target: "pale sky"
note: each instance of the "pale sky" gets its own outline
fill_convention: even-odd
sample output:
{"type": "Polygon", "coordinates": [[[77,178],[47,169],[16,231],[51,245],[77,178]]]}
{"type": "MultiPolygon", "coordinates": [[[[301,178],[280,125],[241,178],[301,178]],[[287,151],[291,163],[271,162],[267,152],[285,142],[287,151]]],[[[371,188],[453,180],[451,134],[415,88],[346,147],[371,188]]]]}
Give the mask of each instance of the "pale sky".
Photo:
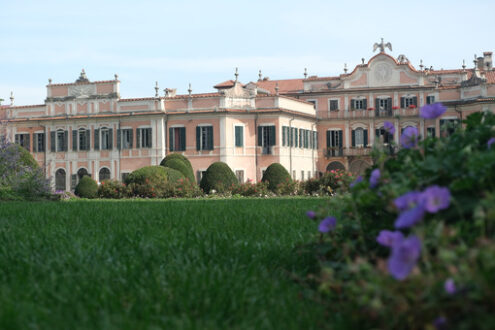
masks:
{"type": "Polygon", "coordinates": [[[159,83],[162,96],[164,88],[177,88],[179,93],[187,93],[188,83],[192,84],[193,93],[214,91],[212,85],[233,78],[235,67],[239,68],[239,81],[246,83],[257,79],[259,70],[272,79],[302,78],[306,66],[310,75],[326,76],[342,74],[345,62],[350,70],[364,58],[368,59],[373,56],[372,45],[382,37],[393,46],[392,56],[406,55],[416,68],[422,58],[424,64],[439,69],[461,68],[463,58],[468,68],[472,68],[474,54],[481,56],[484,51],[495,51],[494,25],[495,1],[486,0],[456,1],[332,1],[312,0],[298,1],[258,0],[148,1],[123,0],[115,1],[25,1],[0,1],[0,98],[6,99],[2,104],[9,104],[10,91],[14,91],[15,105],[42,104],[46,96],[46,85],[50,77],[54,83],[74,82],[83,67],[90,80],[111,80],[117,72],[121,81],[121,98],[154,96],[155,80],[159,83]]]}

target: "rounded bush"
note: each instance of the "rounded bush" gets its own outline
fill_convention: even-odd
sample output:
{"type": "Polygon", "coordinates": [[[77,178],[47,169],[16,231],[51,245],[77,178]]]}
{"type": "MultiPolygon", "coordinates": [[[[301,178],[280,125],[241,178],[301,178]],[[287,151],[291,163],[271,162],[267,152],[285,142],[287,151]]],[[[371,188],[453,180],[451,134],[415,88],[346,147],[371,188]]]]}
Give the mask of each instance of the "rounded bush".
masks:
{"type": "Polygon", "coordinates": [[[147,166],[142,168],[141,168],[130,173],[126,180],[126,184],[130,184],[133,183],[138,184],[142,184],[150,182],[168,182],[168,175],[169,171],[168,171],[162,166],[147,166]]]}
{"type": "Polygon", "coordinates": [[[262,182],[268,182],[268,188],[274,192],[279,184],[287,183],[292,181],[289,173],[281,164],[277,163],[272,163],[266,170],[262,178],[262,182]]]}
{"type": "Polygon", "coordinates": [[[165,161],[162,161],[161,166],[168,168],[174,169],[182,173],[184,177],[188,179],[191,183],[195,183],[195,179],[194,175],[193,170],[189,162],[187,160],[187,163],[183,160],[177,157],[174,157],[169,159],[165,161]]]}
{"type": "Polygon", "coordinates": [[[164,168],[166,172],[168,182],[176,184],[180,179],[185,179],[185,177],[183,173],[173,168],[168,167],[164,167],[164,168]]]}
{"type": "Polygon", "coordinates": [[[75,195],[76,195],[82,198],[96,198],[98,195],[98,186],[95,180],[88,176],[83,176],[80,180],[75,189],[75,195]]]}
{"type": "Polygon", "coordinates": [[[209,166],[206,172],[201,181],[200,186],[205,193],[209,193],[213,189],[218,192],[222,192],[229,191],[233,185],[237,185],[238,181],[234,173],[226,163],[220,162],[216,162],[209,166]]]}

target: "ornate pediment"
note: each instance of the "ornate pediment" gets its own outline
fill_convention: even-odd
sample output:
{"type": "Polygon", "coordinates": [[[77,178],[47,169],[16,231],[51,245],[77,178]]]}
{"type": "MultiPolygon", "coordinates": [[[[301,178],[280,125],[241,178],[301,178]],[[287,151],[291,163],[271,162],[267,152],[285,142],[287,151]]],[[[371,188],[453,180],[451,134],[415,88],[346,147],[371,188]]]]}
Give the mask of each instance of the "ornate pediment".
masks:
{"type": "Polygon", "coordinates": [[[92,84],[85,84],[81,85],[75,85],[69,86],[68,91],[69,96],[75,97],[78,98],[86,98],[92,95],[96,95],[96,85],[92,84]]]}

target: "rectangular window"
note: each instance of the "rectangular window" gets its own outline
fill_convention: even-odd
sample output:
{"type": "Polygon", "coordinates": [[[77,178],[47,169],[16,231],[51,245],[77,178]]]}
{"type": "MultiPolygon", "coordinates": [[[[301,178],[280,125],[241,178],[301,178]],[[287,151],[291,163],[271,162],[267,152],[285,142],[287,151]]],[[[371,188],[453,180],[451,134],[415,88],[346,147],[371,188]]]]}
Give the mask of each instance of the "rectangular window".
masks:
{"type": "Polygon", "coordinates": [[[243,131],[244,127],[242,126],[235,126],[235,146],[238,147],[243,147],[243,138],[244,136],[243,131]]]}
{"type": "MultiPolygon", "coordinates": [[[[101,130],[100,128],[101,150],[108,150],[112,149],[113,145],[112,147],[113,129],[103,128],[101,130]]],[[[96,140],[96,136],[95,134],[95,138],[96,140]]],[[[95,143],[96,145],[96,141],[95,139],[95,143]]]]}
{"type": "Polygon", "coordinates": [[[213,142],[213,126],[197,126],[196,129],[197,150],[212,150],[214,149],[213,142]]]}
{"type": "Polygon", "coordinates": [[[244,170],[237,170],[236,169],[235,174],[237,178],[239,183],[244,183],[244,170]]]}
{"type": "Polygon", "coordinates": [[[357,100],[353,100],[354,105],[353,109],[359,110],[363,110],[366,109],[366,99],[355,99],[357,100]]]}
{"type": "Polygon", "coordinates": [[[45,133],[35,133],[34,136],[33,151],[36,152],[44,152],[45,150],[45,133]]]}
{"type": "Polygon", "coordinates": [[[79,150],[84,151],[89,150],[90,148],[90,138],[89,136],[90,130],[85,129],[81,129],[78,131],[79,149],[79,150]]]}
{"type": "Polygon", "coordinates": [[[460,124],[460,120],[458,119],[440,119],[440,133],[442,137],[449,136],[454,133],[457,128],[460,124]]]}
{"type": "Polygon", "coordinates": [[[329,100],[329,107],[330,111],[337,111],[339,108],[339,104],[338,100],[329,100]]]}
{"type": "Polygon", "coordinates": [[[56,151],[58,152],[67,151],[67,136],[66,131],[57,131],[56,134],[56,151]]]}
{"type": "Polygon", "coordinates": [[[427,137],[434,137],[436,136],[435,127],[428,127],[427,130],[427,137]]]}
{"type": "Polygon", "coordinates": [[[427,96],[426,99],[426,104],[431,104],[435,103],[435,96],[427,96]]]}
{"type": "MultiPolygon", "coordinates": [[[[276,140],[275,136],[276,132],[275,130],[275,126],[258,126],[258,146],[262,147],[262,153],[265,154],[272,154],[272,146],[276,145],[276,140]]],[[[297,145],[297,140],[296,142],[296,147],[297,145]]],[[[297,132],[296,135],[297,137],[297,132]]]]}
{"type": "Polygon", "coordinates": [[[15,137],[15,143],[20,145],[22,147],[30,151],[30,134],[16,134],[15,137]]]}
{"type": "Polygon", "coordinates": [[[137,148],[151,148],[152,146],[152,129],[150,128],[138,128],[137,130],[136,128],[137,142],[137,148]]]}
{"type": "Polygon", "coordinates": [[[409,96],[405,97],[401,97],[401,108],[407,108],[411,106],[417,106],[417,97],[415,96],[409,96]]]}
{"type": "Polygon", "coordinates": [[[169,128],[169,147],[170,151],[185,151],[186,149],[186,128],[184,127],[173,127],[169,128]]]}
{"type": "Polygon", "coordinates": [[[327,133],[327,155],[332,157],[341,156],[343,155],[343,150],[342,146],[343,146],[342,140],[343,138],[343,134],[342,130],[328,130],[327,133]]]}

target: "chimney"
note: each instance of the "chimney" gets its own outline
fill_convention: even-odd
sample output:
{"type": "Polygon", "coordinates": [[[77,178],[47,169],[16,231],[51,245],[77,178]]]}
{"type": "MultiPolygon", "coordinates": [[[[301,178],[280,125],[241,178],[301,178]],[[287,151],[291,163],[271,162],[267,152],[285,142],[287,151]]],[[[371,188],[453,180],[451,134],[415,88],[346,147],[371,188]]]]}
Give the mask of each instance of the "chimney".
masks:
{"type": "Polygon", "coordinates": [[[478,57],[477,60],[477,68],[480,70],[484,70],[484,57],[478,57]]]}
{"type": "Polygon", "coordinates": [[[492,56],[492,52],[485,52],[483,53],[484,57],[484,69],[488,70],[492,70],[493,69],[492,56]]]}

